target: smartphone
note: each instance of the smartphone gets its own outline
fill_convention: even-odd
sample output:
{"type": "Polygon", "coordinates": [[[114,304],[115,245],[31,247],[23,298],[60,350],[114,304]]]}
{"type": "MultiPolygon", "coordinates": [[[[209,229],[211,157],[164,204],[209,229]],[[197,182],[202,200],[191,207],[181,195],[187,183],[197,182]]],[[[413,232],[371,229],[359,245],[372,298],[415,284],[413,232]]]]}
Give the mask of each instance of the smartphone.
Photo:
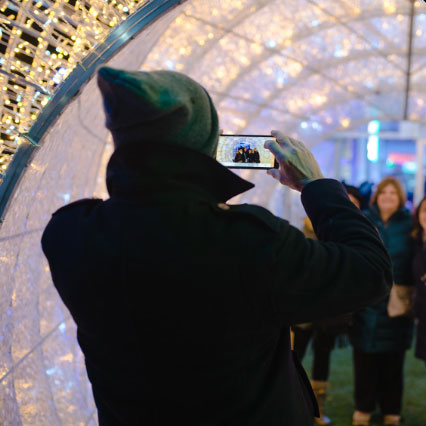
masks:
{"type": "Polygon", "coordinates": [[[216,160],[226,167],[231,168],[265,169],[278,168],[278,164],[273,155],[268,149],[264,148],[264,144],[266,140],[275,139],[269,135],[227,135],[223,134],[219,136],[216,160]]]}

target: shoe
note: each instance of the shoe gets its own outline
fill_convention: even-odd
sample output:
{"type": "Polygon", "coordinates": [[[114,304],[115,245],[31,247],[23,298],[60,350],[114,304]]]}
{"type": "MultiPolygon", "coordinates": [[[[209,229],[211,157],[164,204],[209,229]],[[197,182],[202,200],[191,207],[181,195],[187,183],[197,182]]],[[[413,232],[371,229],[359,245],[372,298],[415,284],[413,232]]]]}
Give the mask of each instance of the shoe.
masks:
{"type": "Polygon", "coordinates": [[[324,414],[324,406],[327,388],[327,382],[323,381],[311,380],[311,385],[317,400],[320,414],[320,418],[315,418],[315,424],[318,425],[325,426],[331,424],[331,419],[324,414]]]}
{"type": "Polygon", "coordinates": [[[362,412],[362,411],[355,410],[353,414],[352,421],[352,425],[357,426],[369,426],[370,424],[371,417],[371,413],[362,412]]]}
{"type": "Polygon", "coordinates": [[[323,415],[319,418],[315,418],[315,425],[322,426],[332,425],[331,424],[331,419],[328,417],[323,415]]]}
{"type": "Polygon", "coordinates": [[[401,424],[401,416],[399,415],[385,415],[383,419],[383,425],[392,426],[397,426],[401,424]]]}

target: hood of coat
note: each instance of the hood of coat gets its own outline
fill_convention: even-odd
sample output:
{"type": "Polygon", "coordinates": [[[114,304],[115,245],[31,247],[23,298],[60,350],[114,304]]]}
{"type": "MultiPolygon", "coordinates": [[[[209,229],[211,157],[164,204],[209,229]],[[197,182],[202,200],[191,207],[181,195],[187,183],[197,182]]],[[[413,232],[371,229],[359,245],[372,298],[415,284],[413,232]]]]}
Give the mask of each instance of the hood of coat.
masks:
{"type": "Polygon", "coordinates": [[[171,145],[156,145],[152,148],[141,144],[126,144],[118,147],[112,155],[108,163],[106,180],[109,196],[121,196],[127,198],[144,200],[160,198],[166,194],[179,197],[189,194],[219,202],[225,202],[231,198],[254,187],[254,185],[238,176],[209,156],[187,148],[171,145]]]}

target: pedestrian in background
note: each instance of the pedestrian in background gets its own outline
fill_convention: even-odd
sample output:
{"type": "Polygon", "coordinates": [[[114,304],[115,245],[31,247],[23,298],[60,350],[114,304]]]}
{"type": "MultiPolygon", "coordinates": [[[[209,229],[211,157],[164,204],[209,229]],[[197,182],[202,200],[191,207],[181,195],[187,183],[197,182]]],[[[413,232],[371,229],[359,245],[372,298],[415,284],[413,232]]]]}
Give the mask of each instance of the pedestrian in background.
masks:
{"type": "Polygon", "coordinates": [[[417,320],[417,330],[415,354],[416,357],[426,362],[426,197],[424,197],[419,204],[415,211],[413,235],[415,243],[413,262],[413,278],[416,286],[415,307],[415,313],[417,320]]]}
{"type": "MultiPolygon", "coordinates": [[[[389,295],[382,300],[355,313],[351,336],[353,346],[354,374],[355,381],[354,385],[355,409],[353,416],[353,425],[369,425],[372,413],[378,403],[383,417],[384,425],[399,425],[401,421],[401,414],[403,390],[403,368],[405,351],[411,347],[413,331],[413,319],[409,317],[390,317],[388,313],[389,295]]],[[[411,265],[412,257],[412,217],[410,211],[405,207],[406,195],[401,183],[395,177],[386,177],[378,184],[377,189],[371,198],[370,206],[365,215],[371,220],[378,230],[391,258],[393,271],[394,283],[404,286],[412,285],[411,265]]]]}

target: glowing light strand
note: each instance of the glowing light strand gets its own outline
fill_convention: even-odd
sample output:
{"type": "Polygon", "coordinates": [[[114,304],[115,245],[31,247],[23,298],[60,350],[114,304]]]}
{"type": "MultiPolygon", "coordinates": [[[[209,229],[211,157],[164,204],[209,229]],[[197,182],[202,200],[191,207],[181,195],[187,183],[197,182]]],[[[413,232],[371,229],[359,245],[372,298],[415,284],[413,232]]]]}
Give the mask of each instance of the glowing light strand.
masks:
{"type": "Polygon", "coordinates": [[[20,134],[27,133],[32,124],[57,88],[85,56],[107,37],[112,28],[121,23],[147,0],[92,0],[88,1],[70,0],[45,0],[36,2],[31,0],[9,0],[0,3],[0,80],[2,87],[0,94],[1,113],[0,118],[0,182],[12,159],[21,140],[20,134]]]}

